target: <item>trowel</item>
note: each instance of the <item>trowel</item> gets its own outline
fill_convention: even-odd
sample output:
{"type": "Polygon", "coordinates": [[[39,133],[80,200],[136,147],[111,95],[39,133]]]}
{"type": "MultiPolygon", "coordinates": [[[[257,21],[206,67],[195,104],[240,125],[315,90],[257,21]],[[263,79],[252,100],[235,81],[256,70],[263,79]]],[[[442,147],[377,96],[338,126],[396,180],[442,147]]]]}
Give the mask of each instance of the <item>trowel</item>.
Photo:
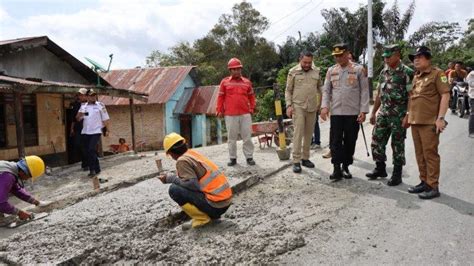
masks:
{"type": "Polygon", "coordinates": [[[7,225],[7,228],[12,229],[16,228],[20,226],[28,223],[34,221],[42,219],[48,216],[50,214],[46,212],[42,212],[40,213],[33,213],[31,214],[31,218],[24,220],[18,220],[7,225]]]}

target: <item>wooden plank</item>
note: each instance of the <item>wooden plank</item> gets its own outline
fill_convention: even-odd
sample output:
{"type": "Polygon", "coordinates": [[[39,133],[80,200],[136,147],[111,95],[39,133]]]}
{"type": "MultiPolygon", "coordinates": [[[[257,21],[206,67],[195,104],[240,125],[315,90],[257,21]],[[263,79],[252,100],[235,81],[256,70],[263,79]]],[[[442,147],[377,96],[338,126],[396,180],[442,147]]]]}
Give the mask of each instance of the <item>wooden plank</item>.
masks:
{"type": "Polygon", "coordinates": [[[131,128],[132,142],[132,146],[135,154],[137,154],[136,140],[135,131],[134,114],[134,105],[133,98],[129,98],[130,115],[131,121],[131,128]]]}
{"type": "Polygon", "coordinates": [[[25,148],[24,131],[22,114],[22,110],[21,93],[17,91],[15,91],[14,96],[14,105],[15,119],[16,129],[17,145],[19,159],[25,157],[25,148]]]}

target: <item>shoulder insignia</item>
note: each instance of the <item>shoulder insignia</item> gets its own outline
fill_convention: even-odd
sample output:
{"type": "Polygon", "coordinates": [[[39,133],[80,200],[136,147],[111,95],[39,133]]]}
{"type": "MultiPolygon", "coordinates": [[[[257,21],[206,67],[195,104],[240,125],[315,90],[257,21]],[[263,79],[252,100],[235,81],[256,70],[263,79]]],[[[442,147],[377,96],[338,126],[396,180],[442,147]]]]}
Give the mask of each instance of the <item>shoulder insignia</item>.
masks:
{"type": "Polygon", "coordinates": [[[441,77],[441,81],[444,83],[447,83],[448,81],[446,75],[443,74],[441,77]]]}

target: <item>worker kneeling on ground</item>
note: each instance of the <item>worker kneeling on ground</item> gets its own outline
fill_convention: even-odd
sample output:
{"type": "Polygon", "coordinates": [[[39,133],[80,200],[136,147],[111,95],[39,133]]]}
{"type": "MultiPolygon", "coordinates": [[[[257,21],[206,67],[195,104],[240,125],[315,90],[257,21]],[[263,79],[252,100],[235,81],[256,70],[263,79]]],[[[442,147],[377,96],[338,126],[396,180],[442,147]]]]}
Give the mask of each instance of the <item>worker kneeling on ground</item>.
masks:
{"type": "Polygon", "coordinates": [[[24,158],[17,162],[4,161],[0,161],[0,213],[18,215],[19,219],[24,220],[33,217],[30,213],[16,208],[7,201],[10,193],[24,201],[39,206],[44,206],[49,203],[40,201],[39,201],[29,194],[24,188],[24,181],[31,178],[34,181],[45,172],[45,165],[42,159],[37,156],[27,156],[24,158]]]}
{"type": "MultiPolygon", "coordinates": [[[[176,133],[172,133],[164,137],[164,147],[166,154],[172,157],[176,162],[177,175],[160,175],[159,178],[164,184],[171,184],[169,191],[170,196],[174,201],[178,203],[185,213],[192,218],[191,226],[194,228],[208,224],[212,220],[219,219],[221,215],[225,213],[231,204],[232,195],[232,191],[225,175],[219,170],[217,166],[207,158],[194,150],[188,149],[184,138],[176,133]]],[[[188,229],[190,225],[184,225],[182,229],[188,229]]]]}

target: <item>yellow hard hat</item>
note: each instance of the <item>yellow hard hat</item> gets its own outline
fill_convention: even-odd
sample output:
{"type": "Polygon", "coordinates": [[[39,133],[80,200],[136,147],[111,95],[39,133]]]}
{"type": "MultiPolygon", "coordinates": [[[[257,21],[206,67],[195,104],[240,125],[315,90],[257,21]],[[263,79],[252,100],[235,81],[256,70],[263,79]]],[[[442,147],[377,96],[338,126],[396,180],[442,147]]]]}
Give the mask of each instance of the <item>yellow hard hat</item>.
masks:
{"type": "Polygon", "coordinates": [[[174,132],[171,133],[165,136],[163,144],[165,152],[168,153],[169,149],[174,145],[180,141],[185,141],[185,139],[180,135],[174,132]]]}
{"type": "Polygon", "coordinates": [[[28,169],[33,181],[34,181],[45,172],[45,166],[44,162],[40,157],[33,155],[31,156],[26,156],[25,159],[28,169]]]}

